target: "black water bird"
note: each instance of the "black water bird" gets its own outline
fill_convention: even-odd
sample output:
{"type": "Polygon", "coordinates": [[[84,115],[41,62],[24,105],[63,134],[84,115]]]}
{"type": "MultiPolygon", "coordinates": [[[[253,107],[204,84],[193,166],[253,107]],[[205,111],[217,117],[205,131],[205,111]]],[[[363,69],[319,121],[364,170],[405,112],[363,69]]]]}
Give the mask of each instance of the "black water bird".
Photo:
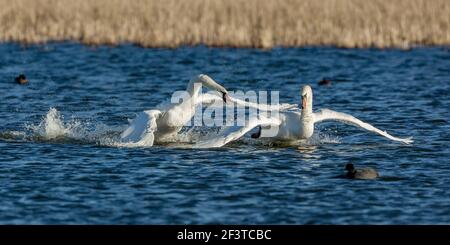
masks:
{"type": "Polygon", "coordinates": [[[379,174],[376,169],[372,168],[367,168],[355,169],[354,165],[352,163],[348,163],[345,168],[347,171],[346,177],[352,179],[365,179],[363,180],[375,179],[379,177],[379,174]]]}
{"type": "Polygon", "coordinates": [[[318,85],[322,86],[327,85],[331,85],[332,81],[328,79],[324,79],[326,78],[322,79],[322,80],[318,82],[318,85]]]}
{"type": "Polygon", "coordinates": [[[21,74],[15,78],[15,82],[22,85],[25,84],[29,83],[28,82],[28,81],[25,76],[24,74],[21,74]]]}

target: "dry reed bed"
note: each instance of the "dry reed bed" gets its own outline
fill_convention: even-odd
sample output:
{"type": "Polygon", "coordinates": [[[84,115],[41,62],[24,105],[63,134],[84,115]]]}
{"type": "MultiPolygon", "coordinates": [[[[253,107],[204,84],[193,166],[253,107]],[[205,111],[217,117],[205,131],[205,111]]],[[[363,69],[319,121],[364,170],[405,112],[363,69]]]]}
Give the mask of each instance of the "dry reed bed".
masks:
{"type": "Polygon", "coordinates": [[[450,45],[450,0],[283,0],[95,0],[0,0],[0,41],[7,42],[36,43],[50,41],[73,40],[88,44],[117,44],[125,42],[135,43],[147,47],[171,47],[201,44],[212,46],[255,47],[329,45],[344,47],[409,47],[415,45],[450,45]]]}

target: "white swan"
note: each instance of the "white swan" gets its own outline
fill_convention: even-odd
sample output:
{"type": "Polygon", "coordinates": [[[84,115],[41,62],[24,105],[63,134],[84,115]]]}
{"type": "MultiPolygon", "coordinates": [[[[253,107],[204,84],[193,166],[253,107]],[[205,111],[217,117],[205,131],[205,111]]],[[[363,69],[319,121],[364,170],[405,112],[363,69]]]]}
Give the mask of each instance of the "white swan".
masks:
{"type": "Polygon", "coordinates": [[[378,129],[373,126],[358,119],[350,115],[326,109],[316,112],[312,111],[313,94],[310,86],[306,85],[302,88],[301,94],[302,100],[302,111],[280,111],[278,118],[273,117],[269,118],[259,115],[250,119],[245,126],[234,126],[227,128],[221,132],[219,136],[203,142],[198,143],[193,147],[201,148],[216,147],[220,147],[241,137],[254,128],[259,127],[258,132],[252,135],[252,138],[268,138],[272,141],[296,141],[310,138],[313,135],[315,123],[328,120],[337,120],[355,125],[388,138],[395,141],[399,141],[408,144],[413,142],[412,138],[398,138],[378,129]]]}
{"type": "Polygon", "coordinates": [[[149,110],[139,113],[133,121],[131,121],[130,125],[121,135],[121,139],[123,143],[131,143],[137,145],[148,146],[152,146],[155,141],[158,142],[170,141],[195,114],[196,105],[200,103],[213,103],[214,100],[221,99],[227,102],[230,98],[226,89],[214,81],[213,79],[206,75],[201,74],[191,79],[187,87],[188,96],[180,103],[170,104],[160,109],[149,110]],[[222,93],[222,97],[209,94],[200,95],[201,89],[200,84],[208,88],[222,93]]]}

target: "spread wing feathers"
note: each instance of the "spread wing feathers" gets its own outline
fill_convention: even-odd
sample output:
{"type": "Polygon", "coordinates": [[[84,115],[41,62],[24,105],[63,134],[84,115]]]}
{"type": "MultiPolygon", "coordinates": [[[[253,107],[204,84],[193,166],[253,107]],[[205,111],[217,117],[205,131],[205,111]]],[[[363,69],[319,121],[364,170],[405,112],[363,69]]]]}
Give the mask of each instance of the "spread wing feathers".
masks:
{"type": "Polygon", "coordinates": [[[386,132],[379,129],[354,117],[348,114],[338,112],[327,109],[320,110],[322,111],[314,113],[314,123],[329,120],[334,120],[352,124],[353,125],[358,126],[367,130],[378,134],[387,138],[395,141],[399,141],[406,144],[409,144],[413,142],[412,137],[404,138],[398,138],[391,135],[386,132]]]}
{"type": "MultiPolygon", "coordinates": [[[[270,104],[256,103],[243,100],[236,98],[230,96],[231,102],[235,102],[238,107],[244,107],[255,108],[262,111],[272,111],[277,110],[282,111],[296,108],[299,106],[296,104],[290,104],[286,103],[278,104],[270,104]]],[[[199,96],[199,100],[198,98],[195,103],[196,105],[201,103],[204,104],[213,104],[216,102],[221,102],[217,105],[221,106],[223,102],[223,100],[221,96],[216,92],[207,92],[209,93],[204,93],[199,96]]]]}
{"type": "Polygon", "coordinates": [[[193,148],[209,148],[220,147],[225,145],[230,142],[238,139],[254,128],[258,126],[271,126],[269,125],[278,126],[282,123],[278,118],[268,118],[260,115],[250,119],[245,126],[234,126],[228,127],[223,130],[215,137],[211,139],[201,142],[197,143],[193,148]]]}

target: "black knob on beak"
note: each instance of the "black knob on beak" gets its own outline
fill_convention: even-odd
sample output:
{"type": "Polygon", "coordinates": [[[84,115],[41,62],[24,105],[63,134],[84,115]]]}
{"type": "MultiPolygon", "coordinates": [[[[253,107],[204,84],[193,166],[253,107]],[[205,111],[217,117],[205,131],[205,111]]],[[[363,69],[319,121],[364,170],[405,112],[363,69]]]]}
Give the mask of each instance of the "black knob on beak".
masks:
{"type": "Polygon", "coordinates": [[[227,95],[226,97],[227,93],[223,92],[222,93],[222,98],[225,103],[227,103],[227,95]]]}

